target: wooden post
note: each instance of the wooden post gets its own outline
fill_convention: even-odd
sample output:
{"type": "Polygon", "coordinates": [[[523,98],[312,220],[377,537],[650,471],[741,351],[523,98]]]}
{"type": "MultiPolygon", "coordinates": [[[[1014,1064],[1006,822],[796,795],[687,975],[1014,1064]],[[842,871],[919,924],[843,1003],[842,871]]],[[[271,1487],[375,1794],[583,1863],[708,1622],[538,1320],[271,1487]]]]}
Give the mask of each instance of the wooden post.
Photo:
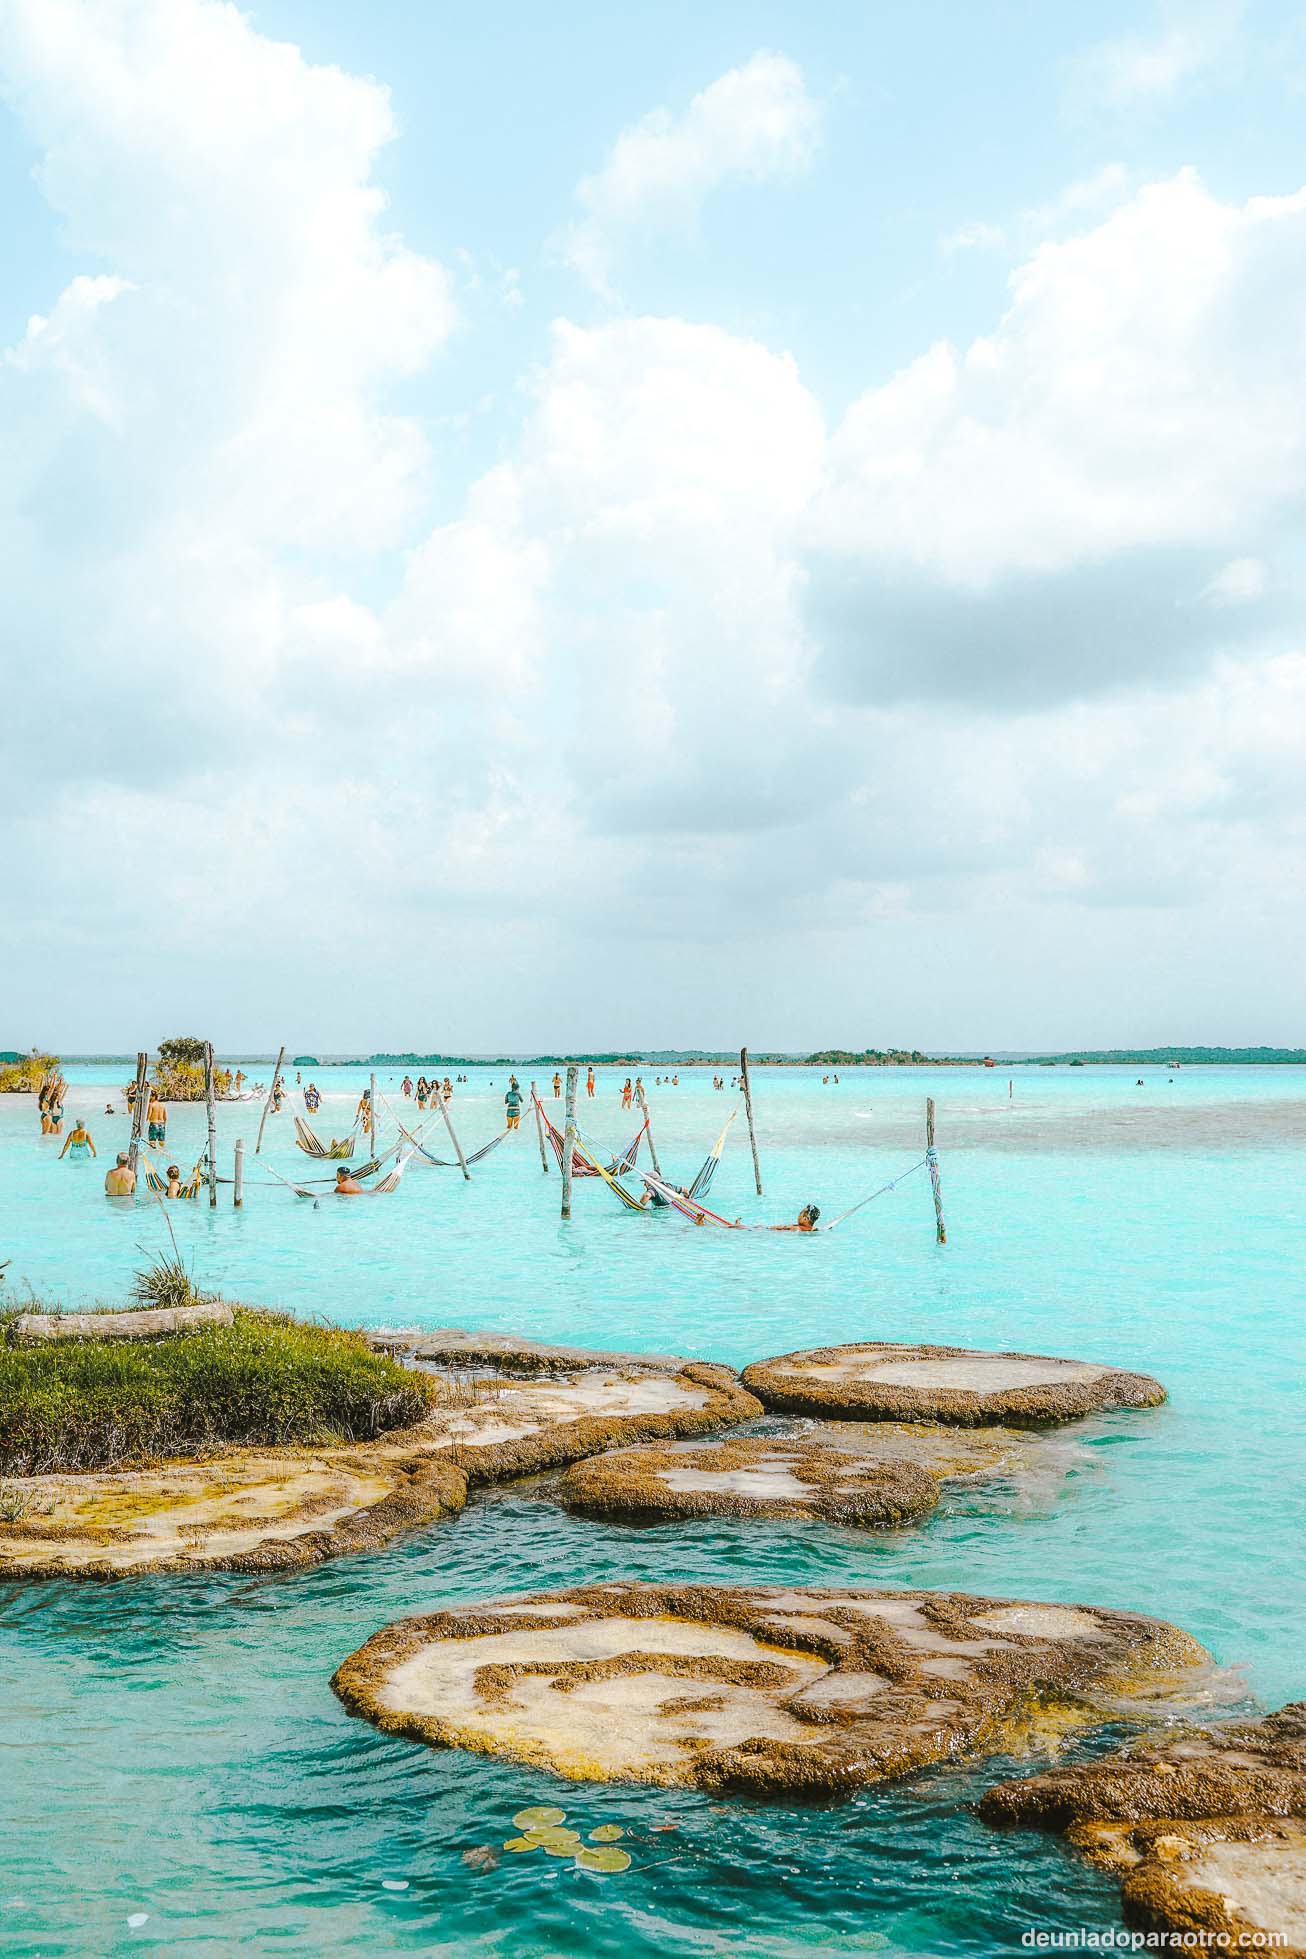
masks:
{"type": "Polygon", "coordinates": [[[138,1052],[135,1093],[133,1103],[131,1132],[129,1148],[129,1166],[134,1174],[137,1170],[138,1156],[141,1140],[146,1124],[146,1115],[149,1097],[146,1082],[149,1055],[145,1052],[138,1052]]]}
{"type": "Polygon", "coordinates": [[[639,1095],[639,1103],[648,1125],[648,1140],[651,1159],[655,1176],[661,1179],[662,1174],[653,1137],[645,1093],[641,1087],[639,1095]]]}
{"type": "Polygon", "coordinates": [[[442,1087],[437,1080],[435,1092],[443,1119],[465,1180],[470,1181],[470,1174],[461,1145],[453,1126],[442,1087]]]}
{"type": "Polygon", "coordinates": [[[376,1157],[378,1136],[377,1113],[376,1078],[375,1072],[369,1076],[369,1088],[368,1119],[369,1123],[367,1153],[368,1158],[376,1157]]]}
{"type": "Polygon", "coordinates": [[[285,1053],[284,1043],[280,1049],[273,1075],[273,1079],[260,1121],[254,1155],[260,1154],[265,1123],[269,1112],[280,1076],[285,1053]]]}
{"type": "Polygon", "coordinates": [[[574,1062],[567,1065],[566,1082],[564,1142],[562,1169],[562,1185],[561,1218],[567,1221],[571,1216],[572,1178],[573,1158],[576,1140],[576,1104],[578,1069],[574,1062]]]}
{"type": "Polygon", "coordinates": [[[241,1208],[243,1204],[243,1188],[245,1144],[243,1138],[237,1138],[235,1145],[235,1160],[233,1190],[233,1208],[241,1208]]]}
{"type": "Polygon", "coordinates": [[[543,1175],[550,1173],[543,1124],[537,1092],[536,1083],[532,1080],[530,1089],[535,1118],[542,1170],[543,1175]]]}
{"type": "Polygon", "coordinates": [[[214,1056],[211,1042],[206,1042],[204,1067],[205,1073],[205,1094],[207,1118],[207,1151],[208,1157],[207,1174],[210,1208],[216,1208],[218,1204],[216,1158],[216,1125],[214,1056]]]}
{"type": "Polygon", "coordinates": [[[740,1057],[741,1078],[755,1178],[756,1192],[760,1197],[763,1191],[755,1132],[748,1067],[748,1051],[743,1047],[740,1057]]]}
{"type": "Polygon", "coordinates": [[[942,1205],[940,1177],[937,1152],[935,1145],[935,1103],[932,1097],[926,1099],[926,1159],[929,1171],[936,1222],[936,1242],[941,1245],[946,1243],[946,1229],[942,1205]]]}

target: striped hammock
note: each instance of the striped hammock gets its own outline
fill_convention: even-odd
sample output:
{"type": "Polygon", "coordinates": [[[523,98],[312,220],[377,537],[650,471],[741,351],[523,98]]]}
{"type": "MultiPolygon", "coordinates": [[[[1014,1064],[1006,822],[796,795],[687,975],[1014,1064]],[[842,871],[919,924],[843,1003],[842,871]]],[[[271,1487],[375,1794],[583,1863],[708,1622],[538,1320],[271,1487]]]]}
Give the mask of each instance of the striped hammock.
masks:
{"type": "MultiPolygon", "coordinates": [[[[162,1197],[167,1197],[167,1179],[154,1168],[145,1150],[141,1147],[139,1153],[145,1167],[145,1177],[148,1188],[154,1193],[162,1197]]],[[[193,1199],[197,1197],[202,1184],[203,1158],[194,1167],[189,1179],[178,1189],[177,1196],[184,1199],[193,1199]]]]}
{"type": "MultiPolygon", "coordinates": [[[[587,1176],[620,1176],[634,1169],[642,1140],[649,1127],[649,1120],[646,1114],[643,1124],[621,1156],[609,1162],[605,1172],[595,1159],[577,1145],[573,1155],[572,1177],[587,1176]]],[[[560,1170],[564,1161],[565,1137],[551,1121],[536,1096],[533,1101],[560,1170]]]]}
{"type": "MultiPolygon", "coordinates": [[[[372,1185],[353,1195],[373,1196],[392,1193],[399,1185],[414,1153],[411,1149],[407,1154],[400,1157],[392,1170],[372,1185]]],[[[322,1190],[293,1182],[268,1165],[271,1175],[301,1198],[317,1201],[323,1194],[322,1190]]],[[[364,1174],[378,1166],[374,1163],[361,1168],[364,1174]]],[[[361,1173],[355,1171],[355,1178],[361,1173]]]]}
{"type": "Polygon", "coordinates": [[[347,1138],[338,1140],[333,1138],[329,1146],[324,1144],[306,1120],[295,1113],[293,1117],[297,1146],[309,1156],[319,1160],[347,1161],[356,1153],[358,1138],[357,1125],[347,1138]]]}

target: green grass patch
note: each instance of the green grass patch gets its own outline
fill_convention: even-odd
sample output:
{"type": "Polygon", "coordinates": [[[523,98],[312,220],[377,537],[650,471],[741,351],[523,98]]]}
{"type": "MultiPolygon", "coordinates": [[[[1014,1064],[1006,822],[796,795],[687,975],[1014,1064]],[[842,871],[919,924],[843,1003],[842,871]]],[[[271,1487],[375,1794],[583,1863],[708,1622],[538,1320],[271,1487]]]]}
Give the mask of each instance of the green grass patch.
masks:
{"type": "Polygon", "coordinates": [[[226,1445],[321,1445],[362,1441],[419,1420],[441,1399],[440,1383],[372,1349],[358,1332],[309,1324],[251,1309],[237,1309],[232,1326],[203,1327],[150,1340],[106,1343],[74,1339],[29,1346],[0,1342],[0,1475],[76,1472],[167,1457],[193,1455],[226,1445]]]}

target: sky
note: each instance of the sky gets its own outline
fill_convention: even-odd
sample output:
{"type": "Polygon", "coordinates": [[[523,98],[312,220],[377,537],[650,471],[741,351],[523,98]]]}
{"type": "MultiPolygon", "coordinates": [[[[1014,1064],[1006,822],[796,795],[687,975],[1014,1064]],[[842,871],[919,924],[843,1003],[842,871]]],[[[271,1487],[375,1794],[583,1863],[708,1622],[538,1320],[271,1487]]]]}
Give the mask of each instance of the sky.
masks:
{"type": "Polygon", "coordinates": [[[509,1052],[675,1046],[992,1048],[1306,1041],[1306,644],[1302,531],[1306,469],[1306,14],[1269,0],[1136,5],[659,3],[460,6],[354,0],[0,0],[0,818],[9,933],[0,982],[0,1046],[120,1051],[195,1032],[228,1050],[509,1052]]]}

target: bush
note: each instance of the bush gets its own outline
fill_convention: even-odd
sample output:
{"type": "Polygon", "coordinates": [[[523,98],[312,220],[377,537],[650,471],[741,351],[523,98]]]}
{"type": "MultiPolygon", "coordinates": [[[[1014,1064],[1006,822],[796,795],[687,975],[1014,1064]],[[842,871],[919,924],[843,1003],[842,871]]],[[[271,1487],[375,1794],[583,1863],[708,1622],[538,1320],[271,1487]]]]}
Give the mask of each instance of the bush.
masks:
{"type": "Polygon", "coordinates": [[[0,1068],[0,1092],[36,1093],[46,1076],[58,1069],[58,1056],[34,1052],[29,1056],[0,1068]]]}
{"type": "Polygon", "coordinates": [[[233,1325],[198,1328],[149,1341],[104,1343],[73,1339],[40,1346],[0,1345],[0,1476],[88,1470],[165,1457],[194,1455],[229,1444],[325,1446],[365,1440],[421,1419],[440,1399],[439,1383],[373,1350],[359,1332],[311,1325],[252,1309],[237,1309],[233,1325]]]}

